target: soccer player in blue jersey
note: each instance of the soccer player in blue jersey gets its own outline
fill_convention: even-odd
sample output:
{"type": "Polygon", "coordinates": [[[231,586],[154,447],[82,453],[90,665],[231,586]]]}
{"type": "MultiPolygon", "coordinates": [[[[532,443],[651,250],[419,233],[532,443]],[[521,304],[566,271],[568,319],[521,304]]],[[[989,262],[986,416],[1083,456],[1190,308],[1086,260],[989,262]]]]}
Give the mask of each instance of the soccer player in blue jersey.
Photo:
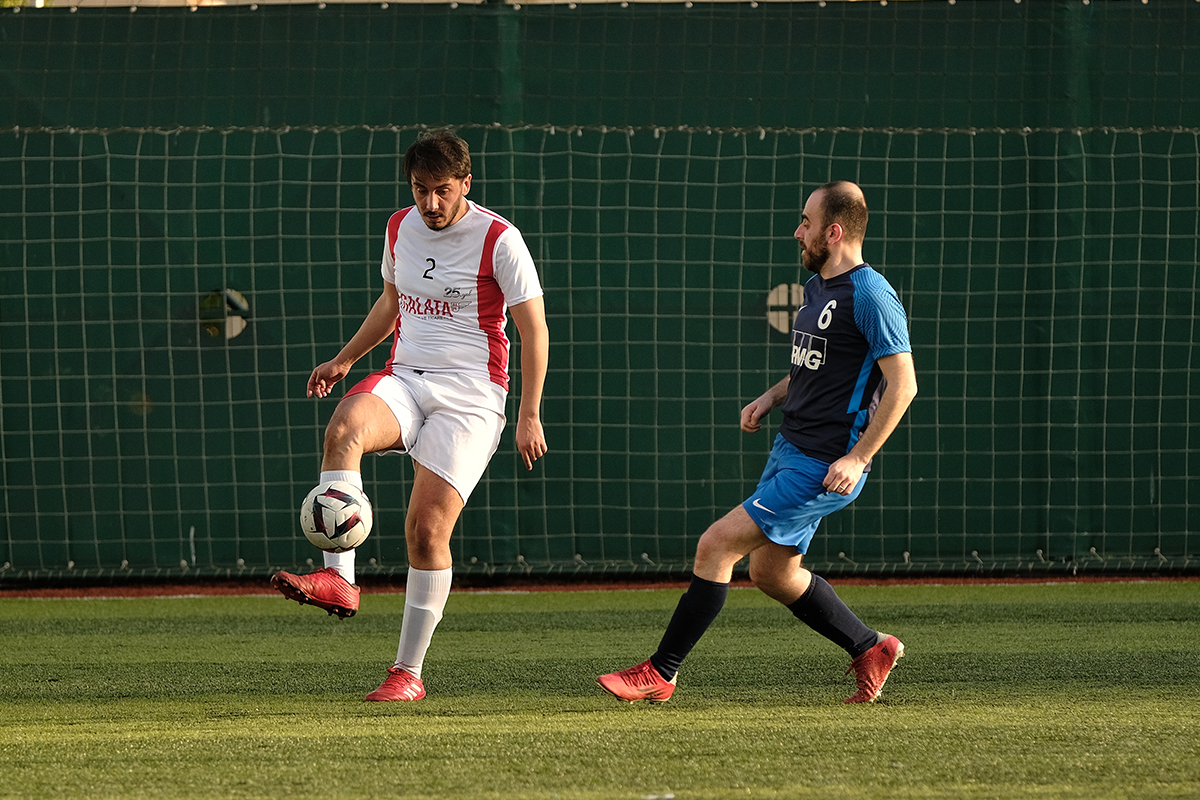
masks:
{"type": "Polygon", "coordinates": [[[905,312],[892,286],[861,257],[869,210],[859,186],[839,180],[818,188],[807,200],[795,238],[799,240],[804,266],[812,273],[792,329],[790,374],[741,410],[741,430],[759,432],[762,418],[781,405],[784,418],[759,484],[750,497],[708,528],[699,541],[690,586],[681,598],[655,654],[642,664],[597,678],[602,688],[624,701],[666,702],[675,690],[677,670],[723,607],[735,564],[748,555],[751,580],[766,594],[786,606],[797,618],[847,651],[858,687],[845,703],[874,702],[904,648],[897,638],[868,627],[844,603],[827,582],[801,565],[821,518],[849,505],[860,494],[872,459],[896,427],[917,392],[905,312]]]}

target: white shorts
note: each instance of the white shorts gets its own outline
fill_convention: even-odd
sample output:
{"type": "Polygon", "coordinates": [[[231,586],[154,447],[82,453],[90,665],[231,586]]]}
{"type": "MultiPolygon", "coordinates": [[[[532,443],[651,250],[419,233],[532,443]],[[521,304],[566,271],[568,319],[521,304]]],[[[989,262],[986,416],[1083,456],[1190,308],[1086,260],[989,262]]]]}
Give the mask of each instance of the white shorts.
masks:
{"type": "Polygon", "coordinates": [[[403,448],[385,450],[378,453],[407,453],[418,463],[441,477],[455,488],[465,503],[480,480],[498,445],[506,421],[503,411],[506,395],[502,388],[494,384],[458,374],[439,374],[398,369],[395,373],[384,371],[373,373],[350,389],[347,394],[369,393],[383,400],[395,415],[401,430],[403,448]]]}

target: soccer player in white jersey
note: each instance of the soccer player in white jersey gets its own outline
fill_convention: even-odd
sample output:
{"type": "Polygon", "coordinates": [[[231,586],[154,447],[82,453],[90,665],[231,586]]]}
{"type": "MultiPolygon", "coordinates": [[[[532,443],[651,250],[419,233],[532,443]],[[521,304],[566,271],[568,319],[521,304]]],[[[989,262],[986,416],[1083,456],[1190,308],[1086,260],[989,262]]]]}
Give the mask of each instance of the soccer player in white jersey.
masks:
{"type": "MultiPolygon", "coordinates": [[[[414,479],[404,527],[409,565],[402,627],[396,659],[382,685],[365,697],[370,701],[413,701],[425,697],[421,666],[450,591],[452,567],[450,540],[456,521],[497,447],[505,422],[509,345],[504,329],[509,313],[521,338],[521,392],[515,441],[527,470],[548,451],[539,412],[548,360],[548,337],[541,286],[530,254],[516,226],[466,198],[471,185],[471,160],[466,142],[445,130],[422,133],[405,154],[403,164],[415,204],[394,214],[388,222],[381,269],[385,287],[358,331],[333,359],[316,367],[308,380],[307,395],[325,398],[357,361],[390,335],[394,339],[387,365],[350,389],[339,403],[326,429],[320,481],[343,480],[362,488],[361,460],[364,453],[409,453],[414,465],[414,479]]],[[[324,554],[325,568],[302,577],[279,571],[271,584],[286,596],[347,618],[358,610],[359,589],[354,583],[354,552],[324,554]]]]}

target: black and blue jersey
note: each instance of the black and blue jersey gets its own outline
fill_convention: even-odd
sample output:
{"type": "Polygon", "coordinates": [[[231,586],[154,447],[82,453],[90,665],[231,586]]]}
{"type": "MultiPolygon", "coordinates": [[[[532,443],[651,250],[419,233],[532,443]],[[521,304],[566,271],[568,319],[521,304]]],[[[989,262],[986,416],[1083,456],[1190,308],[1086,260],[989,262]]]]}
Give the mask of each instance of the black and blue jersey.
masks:
{"type": "Polygon", "coordinates": [[[790,375],[780,434],[807,455],[830,463],[850,452],[873,415],[887,383],[876,361],[885,356],[911,351],[906,314],[893,287],[866,263],[826,281],[816,274],[805,284],[804,301],[793,323],[790,375]]]}

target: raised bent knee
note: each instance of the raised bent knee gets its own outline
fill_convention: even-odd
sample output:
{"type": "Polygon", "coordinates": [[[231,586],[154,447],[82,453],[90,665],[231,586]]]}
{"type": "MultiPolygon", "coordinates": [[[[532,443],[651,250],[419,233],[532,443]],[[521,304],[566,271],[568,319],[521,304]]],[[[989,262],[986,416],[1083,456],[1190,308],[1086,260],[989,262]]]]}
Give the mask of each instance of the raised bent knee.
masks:
{"type": "Polygon", "coordinates": [[[400,427],[395,417],[383,401],[370,395],[358,394],[346,398],[338,405],[326,428],[324,442],[325,458],[323,468],[332,469],[344,468],[358,469],[362,454],[393,447],[401,438],[400,427]]]}
{"type": "Polygon", "coordinates": [[[364,434],[362,426],[355,424],[347,415],[335,414],[326,427],[324,442],[324,451],[326,455],[354,455],[361,456],[364,451],[364,434]]]}

